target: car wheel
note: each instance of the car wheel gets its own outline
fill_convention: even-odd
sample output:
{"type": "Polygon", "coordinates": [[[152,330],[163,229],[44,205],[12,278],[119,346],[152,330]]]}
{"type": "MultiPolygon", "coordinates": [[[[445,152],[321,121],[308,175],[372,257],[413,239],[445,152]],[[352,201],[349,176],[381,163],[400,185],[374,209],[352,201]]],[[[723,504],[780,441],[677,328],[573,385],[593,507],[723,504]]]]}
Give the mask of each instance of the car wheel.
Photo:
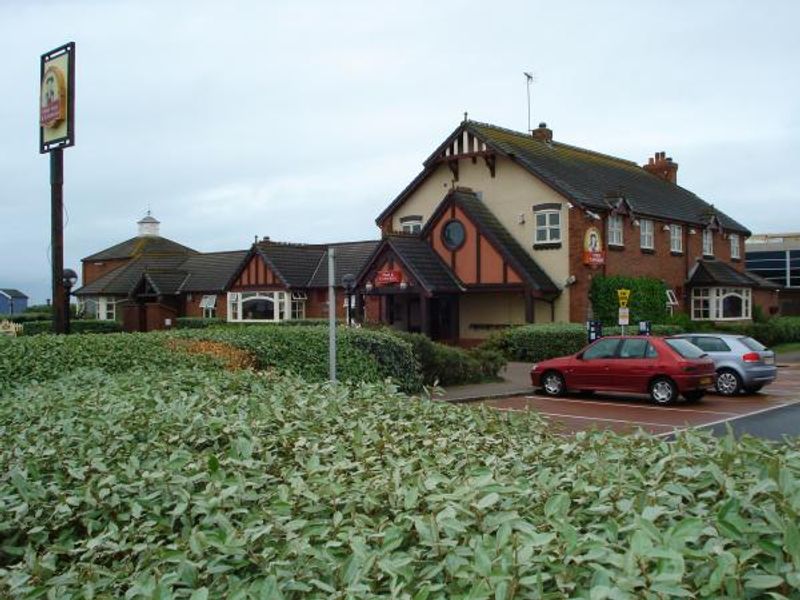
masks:
{"type": "Polygon", "coordinates": [[[762,385],[754,385],[752,386],[745,386],[744,389],[746,393],[750,394],[754,394],[759,392],[764,386],[762,385]]]}
{"type": "Polygon", "coordinates": [[[701,390],[687,392],[683,395],[688,402],[696,402],[700,400],[705,396],[705,392],[701,390]]]}
{"type": "Polygon", "coordinates": [[[730,369],[722,369],[717,372],[716,389],[719,394],[726,396],[735,396],[742,390],[742,383],[741,379],[737,373],[730,369]]]}
{"type": "Polygon", "coordinates": [[[650,385],[650,396],[652,401],[657,404],[662,405],[672,404],[678,396],[678,391],[676,386],[672,380],[664,377],[660,377],[652,381],[650,385]]]}
{"type": "Polygon", "coordinates": [[[561,396],[565,391],[565,382],[563,376],[556,371],[547,371],[542,377],[541,381],[544,392],[550,396],[561,396]]]}

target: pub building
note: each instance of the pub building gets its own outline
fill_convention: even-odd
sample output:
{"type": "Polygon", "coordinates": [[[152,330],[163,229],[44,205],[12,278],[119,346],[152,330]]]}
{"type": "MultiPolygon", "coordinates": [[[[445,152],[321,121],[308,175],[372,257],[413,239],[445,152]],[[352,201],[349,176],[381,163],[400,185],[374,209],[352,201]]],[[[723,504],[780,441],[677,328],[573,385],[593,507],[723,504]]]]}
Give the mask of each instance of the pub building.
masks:
{"type": "Polygon", "coordinates": [[[480,342],[495,330],[524,323],[584,322],[592,315],[588,296],[592,278],[603,275],[648,276],[666,282],[665,304],[670,312],[684,311],[697,321],[751,320],[754,306],[760,306],[766,315],[778,313],[778,285],[744,269],[744,241],[751,234],[746,227],[677,183],[678,164],[661,151],[642,164],[556,141],[544,122],[529,134],[465,119],[424,162],[422,170],[376,218],[382,239],[331,244],[304,244],[258,239],[247,249],[204,254],[161,236],[158,221],[149,214],[138,222],[139,235],[83,259],[83,287],[75,292],[86,315],[121,321],[128,332],[172,327],[177,317],[190,316],[253,323],[328,317],[328,248],[335,248],[336,315],[368,323],[380,323],[400,330],[425,333],[434,339],[469,346],[480,342]],[[345,275],[351,275],[355,283],[345,287],[345,275]]]}

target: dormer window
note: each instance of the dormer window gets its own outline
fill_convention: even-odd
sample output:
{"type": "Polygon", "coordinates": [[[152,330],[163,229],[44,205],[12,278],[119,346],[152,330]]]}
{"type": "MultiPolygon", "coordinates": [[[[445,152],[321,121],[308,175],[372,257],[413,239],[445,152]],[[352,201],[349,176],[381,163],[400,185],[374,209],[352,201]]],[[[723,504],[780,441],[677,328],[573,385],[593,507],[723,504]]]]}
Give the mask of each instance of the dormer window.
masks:
{"type": "Polygon", "coordinates": [[[405,217],[400,218],[401,229],[404,234],[417,234],[421,231],[423,219],[421,215],[410,215],[405,217]]]}
{"type": "Polygon", "coordinates": [[[707,228],[703,230],[703,254],[706,256],[714,256],[713,243],[713,230],[707,228]]]}
{"type": "Polygon", "coordinates": [[[740,250],[740,240],[738,234],[730,234],[730,251],[732,259],[741,259],[740,250]]]}

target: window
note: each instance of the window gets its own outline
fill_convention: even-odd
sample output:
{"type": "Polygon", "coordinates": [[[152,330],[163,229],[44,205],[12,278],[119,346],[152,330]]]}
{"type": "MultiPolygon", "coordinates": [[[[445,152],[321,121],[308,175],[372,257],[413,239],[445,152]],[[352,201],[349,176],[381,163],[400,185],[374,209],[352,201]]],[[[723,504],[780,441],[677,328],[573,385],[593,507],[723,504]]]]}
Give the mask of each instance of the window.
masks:
{"type": "Polygon", "coordinates": [[[414,215],[416,216],[401,217],[400,220],[402,232],[408,234],[416,234],[420,233],[422,226],[422,216],[418,216],[414,215]]]}
{"type": "Polygon", "coordinates": [[[216,302],[217,298],[216,295],[204,295],[200,301],[199,306],[202,311],[202,317],[206,319],[211,319],[216,318],[216,302]]]}
{"type": "Polygon", "coordinates": [[[624,339],[620,348],[619,354],[619,358],[634,358],[639,359],[645,357],[645,353],[649,344],[648,340],[641,338],[631,338],[627,339],[624,339]]]}
{"type": "Polygon", "coordinates": [[[680,253],[683,251],[682,242],[682,225],[670,225],[670,252],[680,253]]]}
{"type": "Polygon", "coordinates": [[[619,339],[615,338],[610,338],[608,339],[602,339],[596,342],[583,353],[583,359],[587,360],[607,358],[612,358],[615,356],[617,347],[619,344],[619,339]]]}
{"type": "Polygon", "coordinates": [[[98,305],[97,318],[100,320],[107,320],[112,321],[116,319],[116,311],[115,307],[116,303],[116,299],[109,297],[100,297],[98,300],[98,305]]]}
{"type": "Polygon", "coordinates": [[[747,288],[694,288],[692,292],[692,319],[697,320],[739,320],[751,318],[751,289],[747,288]]]}
{"type": "Polygon", "coordinates": [[[623,223],[623,217],[620,215],[610,215],[608,218],[608,245],[624,246],[623,223]]]}
{"type": "Polygon", "coordinates": [[[692,343],[706,352],[728,352],[732,349],[720,338],[714,337],[696,337],[692,339],[692,343]]]}
{"type": "Polygon", "coordinates": [[[285,292],[281,291],[259,291],[255,292],[232,292],[228,294],[229,311],[228,312],[228,321],[256,322],[263,321],[280,321],[287,320],[287,314],[291,315],[291,307],[286,305],[291,302],[290,296],[285,292]]]}
{"type": "Polygon", "coordinates": [[[461,247],[465,240],[465,229],[462,223],[457,220],[450,220],[444,227],[442,231],[442,241],[447,249],[453,251],[461,247]]]}
{"type": "Polygon", "coordinates": [[[535,244],[540,244],[557,243],[561,242],[561,235],[560,214],[560,210],[544,210],[535,212],[535,244]]]}
{"type": "Polygon", "coordinates": [[[713,231],[710,229],[703,229],[703,254],[707,256],[713,256],[713,231]]]}
{"type": "Polygon", "coordinates": [[[666,304],[668,312],[671,316],[674,312],[674,310],[679,304],[675,291],[671,289],[666,289],[666,295],[667,299],[666,304]]]}
{"type": "Polygon", "coordinates": [[[654,249],[654,224],[652,220],[644,219],[640,219],[640,247],[643,249],[654,249]]]}
{"type": "Polygon", "coordinates": [[[730,240],[730,251],[732,259],[741,259],[740,250],[739,234],[730,234],[729,238],[730,240]]]}
{"type": "Polygon", "coordinates": [[[292,292],[291,301],[291,319],[296,320],[301,319],[305,319],[305,307],[307,296],[305,292],[292,292]]]}
{"type": "Polygon", "coordinates": [[[678,338],[665,339],[666,344],[684,358],[698,358],[705,356],[705,352],[687,340],[678,338]]]}

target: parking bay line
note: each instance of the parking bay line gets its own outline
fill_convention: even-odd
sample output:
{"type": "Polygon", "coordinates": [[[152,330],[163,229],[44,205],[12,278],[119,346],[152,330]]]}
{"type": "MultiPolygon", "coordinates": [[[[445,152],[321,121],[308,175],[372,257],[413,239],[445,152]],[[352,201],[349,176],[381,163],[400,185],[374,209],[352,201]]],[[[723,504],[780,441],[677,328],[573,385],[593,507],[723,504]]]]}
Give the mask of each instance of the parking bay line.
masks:
{"type": "Polygon", "coordinates": [[[656,435],[659,436],[669,435],[692,429],[706,428],[725,423],[761,414],[789,406],[795,403],[786,403],[784,404],[780,404],[755,411],[738,415],[731,418],[717,420],[712,422],[699,424],[680,428],[672,432],[667,432],[656,435]]]}
{"type": "MultiPolygon", "coordinates": [[[[681,425],[649,422],[620,419],[615,419],[599,417],[593,417],[578,415],[570,415],[558,413],[549,413],[536,408],[536,412],[547,417],[557,417],[569,419],[580,419],[594,421],[612,422],[633,425],[642,425],[658,427],[668,427],[674,429],[686,428],[681,425]]],[[[521,412],[525,409],[502,408],[496,410],[506,411],[521,412]]]]}
{"type": "Polygon", "coordinates": [[[569,403],[587,404],[600,407],[605,405],[635,409],[642,409],[662,411],[678,411],[683,413],[690,412],[705,414],[728,415],[736,416],[743,413],[723,411],[716,411],[667,407],[658,407],[601,400],[595,401],[589,401],[559,398],[557,399],[545,396],[524,396],[525,399],[538,400],[545,400],[556,403],[564,402],[569,403]]]}

